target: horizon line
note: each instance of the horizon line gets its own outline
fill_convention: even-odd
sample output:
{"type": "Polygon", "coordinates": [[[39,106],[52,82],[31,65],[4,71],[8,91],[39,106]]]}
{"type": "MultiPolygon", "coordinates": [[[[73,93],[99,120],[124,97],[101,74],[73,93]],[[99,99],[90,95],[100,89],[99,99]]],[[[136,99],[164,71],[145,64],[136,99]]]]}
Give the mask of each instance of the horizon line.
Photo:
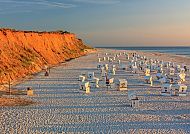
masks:
{"type": "Polygon", "coordinates": [[[190,47],[190,46],[145,46],[141,45],[143,46],[94,46],[94,48],[120,48],[133,47],[190,47]]]}

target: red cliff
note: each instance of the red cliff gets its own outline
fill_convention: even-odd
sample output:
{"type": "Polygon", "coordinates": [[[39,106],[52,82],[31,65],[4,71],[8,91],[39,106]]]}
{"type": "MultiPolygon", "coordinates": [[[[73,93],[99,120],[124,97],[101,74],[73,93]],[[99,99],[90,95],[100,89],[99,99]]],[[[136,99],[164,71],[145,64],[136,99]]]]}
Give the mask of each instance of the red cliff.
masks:
{"type": "Polygon", "coordinates": [[[9,78],[13,80],[17,79],[36,72],[40,71],[44,65],[54,65],[67,60],[81,56],[85,54],[84,50],[88,48],[82,41],[81,39],[76,38],[75,34],[70,33],[66,32],[45,32],[23,31],[19,31],[8,29],[0,29],[0,83],[6,82],[9,78]]]}

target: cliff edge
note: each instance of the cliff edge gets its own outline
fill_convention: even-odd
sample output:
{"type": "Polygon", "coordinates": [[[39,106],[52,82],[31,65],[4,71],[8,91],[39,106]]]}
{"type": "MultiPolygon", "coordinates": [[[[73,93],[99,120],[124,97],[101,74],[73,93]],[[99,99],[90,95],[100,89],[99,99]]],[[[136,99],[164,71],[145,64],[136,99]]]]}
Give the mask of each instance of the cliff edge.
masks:
{"type": "Polygon", "coordinates": [[[47,32],[25,31],[18,31],[11,29],[0,29],[0,83],[6,83],[9,79],[14,80],[24,77],[27,75],[32,74],[41,70],[44,65],[55,65],[64,61],[78,57],[86,54],[86,49],[90,48],[84,44],[81,39],[78,39],[73,33],[59,31],[55,32],[47,32]]]}

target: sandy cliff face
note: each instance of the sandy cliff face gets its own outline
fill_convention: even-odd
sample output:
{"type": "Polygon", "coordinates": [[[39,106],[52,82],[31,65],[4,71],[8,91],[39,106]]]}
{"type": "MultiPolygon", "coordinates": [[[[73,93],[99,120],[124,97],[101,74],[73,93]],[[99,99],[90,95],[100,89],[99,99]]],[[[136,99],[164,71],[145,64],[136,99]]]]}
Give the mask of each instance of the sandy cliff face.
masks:
{"type": "Polygon", "coordinates": [[[84,45],[84,43],[73,34],[69,33],[57,32],[42,32],[22,31],[18,31],[7,29],[0,29],[0,83],[5,82],[10,78],[13,80],[23,77],[29,74],[31,74],[41,70],[44,65],[54,65],[69,59],[74,58],[81,56],[85,54],[84,50],[89,47],[84,45]]]}

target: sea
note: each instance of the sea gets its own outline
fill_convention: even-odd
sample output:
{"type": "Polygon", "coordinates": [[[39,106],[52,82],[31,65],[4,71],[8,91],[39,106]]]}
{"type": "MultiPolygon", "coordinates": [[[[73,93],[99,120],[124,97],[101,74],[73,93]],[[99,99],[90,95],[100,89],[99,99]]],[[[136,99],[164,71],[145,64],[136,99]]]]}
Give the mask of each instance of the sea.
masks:
{"type": "Polygon", "coordinates": [[[189,57],[190,57],[190,46],[188,47],[96,47],[99,48],[113,49],[120,50],[136,50],[148,52],[155,52],[168,53],[178,55],[189,57]]]}

